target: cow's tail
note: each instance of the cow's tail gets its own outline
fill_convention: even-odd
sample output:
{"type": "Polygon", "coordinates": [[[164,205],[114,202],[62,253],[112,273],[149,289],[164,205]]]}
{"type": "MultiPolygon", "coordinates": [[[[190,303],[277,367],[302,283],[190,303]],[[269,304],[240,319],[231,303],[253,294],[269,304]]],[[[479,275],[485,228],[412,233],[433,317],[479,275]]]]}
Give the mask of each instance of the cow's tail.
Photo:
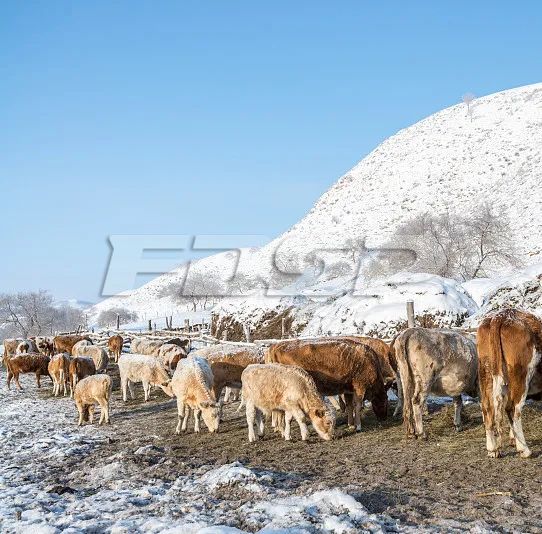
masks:
{"type": "Polygon", "coordinates": [[[491,360],[492,367],[491,371],[492,387],[493,413],[495,429],[499,442],[503,431],[504,421],[504,410],[508,393],[508,389],[509,379],[507,365],[502,345],[501,329],[506,317],[502,314],[497,314],[491,319],[489,334],[490,349],[493,357],[491,360]]]}
{"type": "Polygon", "coordinates": [[[415,435],[415,428],[413,410],[413,400],[415,385],[413,374],[409,359],[408,349],[409,333],[405,332],[396,337],[392,345],[395,349],[395,356],[397,360],[398,370],[402,386],[403,406],[403,423],[405,431],[408,435],[415,435]]]}
{"type": "Polygon", "coordinates": [[[103,383],[103,390],[102,395],[103,393],[103,397],[108,403],[109,401],[111,396],[112,390],[112,381],[110,380],[104,380],[103,383]]]}

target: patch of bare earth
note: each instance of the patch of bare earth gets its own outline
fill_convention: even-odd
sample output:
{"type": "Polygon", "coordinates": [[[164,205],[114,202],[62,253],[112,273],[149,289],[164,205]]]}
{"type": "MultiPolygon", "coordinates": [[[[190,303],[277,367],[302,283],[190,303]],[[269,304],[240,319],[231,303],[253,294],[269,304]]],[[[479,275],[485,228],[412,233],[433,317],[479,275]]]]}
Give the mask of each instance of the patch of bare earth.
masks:
{"type": "MultiPolygon", "coordinates": [[[[465,407],[464,431],[457,433],[452,428],[452,406],[430,405],[430,413],[425,419],[429,437],[428,441],[405,440],[401,422],[391,417],[383,424],[378,423],[370,411],[366,409],[362,432],[354,433],[346,428],[343,418],[339,416],[337,438],[330,442],[322,442],[313,431],[308,442],[301,442],[295,425],[292,442],[286,442],[270,431],[257,443],[249,445],[244,413],[236,413],[238,403],[226,405],[225,418],[218,434],[193,433],[193,421],[189,425],[189,431],[181,436],[173,434],[177,421],[175,400],[169,399],[159,391],[154,391],[150,402],[143,402],[141,387],[137,387],[138,397],[123,404],[116,375],[112,409],[112,426],[105,428],[110,440],[93,453],[103,458],[122,452],[135,466],[139,462],[143,467],[152,464],[154,477],[170,481],[203,465],[220,465],[238,461],[253,469],[273,471],[275,484],[294,493],[303,493],[331,487],[340,487],[352,495],[372,513],[383,513],[413,526],[467,528],[480,519],[497,531],[542,532],[542,403],[531,403],[524,409],[524,430],[535,457],[527,460],[519,458],[512,448],[507,448],[504,459],[487,459],[481,413],[477,403],[465,407]],[[153,454],[136,455],[132,452],[147,445],[154,445],[153,454]]],[[[220,498],[243,501],[243,495],[222,490],[220,498]]],[[[53,402],[48,388],[40,393],[44,402],[53,402]]],[[[93,465],[92,455],[83,461],[93,465]]]]}

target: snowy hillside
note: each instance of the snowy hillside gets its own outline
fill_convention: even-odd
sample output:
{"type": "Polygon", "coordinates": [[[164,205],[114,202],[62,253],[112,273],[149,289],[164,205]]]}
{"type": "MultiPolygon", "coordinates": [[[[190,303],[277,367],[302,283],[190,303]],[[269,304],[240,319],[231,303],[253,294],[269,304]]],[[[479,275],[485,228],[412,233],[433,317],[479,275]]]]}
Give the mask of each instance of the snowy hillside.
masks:
{"type": "MultiPolygon", "coordinates": [[[[367,247],[377,247],[385,243],[397,227],[417,214],[428,211],[437,213],[453,207],[467,214],[481,204],[489,201],[495,209],[507,212],[512,222],[514,240],[527,263],[535,261],[542,253],[542,195],[532,194],[539,191],[542,178],[542,84],[535,84],[476,99],[472,106],[472,120],[464,104],[458,104],[428,117],[390,137],[341,178],[330,190],[323,195],[308,214],[288,231],[259,251],[250,251],[243,255],[242,270],[252,277],[267,279],[273,254],[277,250],[281,265],[289,265],[288,270],[303,272],[306,255],[318,249],[327,249],[329,254],[320,253],[328,264],[347,260],[349,256],[335,251],[347,244],[349,240],[366,238],[367,247]]],[[[164,287],[183,280],[186,268],[181,268],[123,296],[110,298],[92,308],[93,314],[113,306],[123,306],[149,317],[170,314],[176,304],[169,299],[160,297],[164,287]]],[[[225,253],[195,262],[189,272],[203,271],[209,276],[227,279],[236,258],[234,253],[225,253]]]]}

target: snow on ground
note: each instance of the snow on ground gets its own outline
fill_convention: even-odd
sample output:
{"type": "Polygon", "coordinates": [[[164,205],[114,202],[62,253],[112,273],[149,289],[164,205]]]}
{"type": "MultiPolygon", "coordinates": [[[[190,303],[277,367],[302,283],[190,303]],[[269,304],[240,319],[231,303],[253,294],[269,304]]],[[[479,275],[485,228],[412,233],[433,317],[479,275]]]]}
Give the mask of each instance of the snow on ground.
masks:
{"type": "Polygon", "coordinates": [[[203,466],[176,478],[173,483],[153,478],[145,465],[166,461],[159,446],[150,445],[104,457],[100,454],[100,445],[116,437],[114,424],[108,427],[86,426],[80,428],[75,425],[75,407],[69,398],[45,398],[37,393],[33,376],[22,376],[25,392],[6,391],[3,376],[0,383],[0,530],[7,533],[106,532],[118,533],[149,532],[220,534],[247,532],[334,532],[339,533],[401,531],[413,531],[388,517],[371,514],[351,496],[337,488],[325,488],[306,494],[292,494],[287,490],[276,487],[274,473],[249,469],[237,462],[220,466],[203,466]],[[225,490],[229,497],[236,494],[242,496],[242,506],[237,499],[220,499],[225,490]],[[134,470],[133,457],[145,458],[147,462],[139,462],[134,470]]]}

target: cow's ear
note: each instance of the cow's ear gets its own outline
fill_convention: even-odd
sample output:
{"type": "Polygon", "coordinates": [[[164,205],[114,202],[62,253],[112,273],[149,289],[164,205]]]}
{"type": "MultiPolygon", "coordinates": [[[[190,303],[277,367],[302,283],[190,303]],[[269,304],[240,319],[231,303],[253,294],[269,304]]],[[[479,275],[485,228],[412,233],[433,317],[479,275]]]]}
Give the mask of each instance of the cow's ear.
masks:
{"type": "Polygon", "coordinates": [[[205,409],[210,407],[211,404],[210,401],[204,401],[200,403],[200,407],[205,409]]]}

